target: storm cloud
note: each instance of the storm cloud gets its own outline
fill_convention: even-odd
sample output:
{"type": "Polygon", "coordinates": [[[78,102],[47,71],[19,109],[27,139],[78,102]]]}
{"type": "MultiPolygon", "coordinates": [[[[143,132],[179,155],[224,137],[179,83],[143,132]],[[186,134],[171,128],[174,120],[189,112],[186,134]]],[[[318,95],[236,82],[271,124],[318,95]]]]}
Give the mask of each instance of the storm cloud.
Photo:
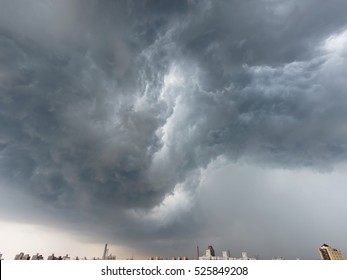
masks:
{"type": "MultiPolygon", "coordinates": [[[[334,174],[347,160],[347,99],[346,95],[347,39],[346,1],[284,1],[278,0],[242,1],[40,1],[0,0],[0,175],[3,195],[10,189],[25,194],[38,201],[43,209],[50,209],[46,217],[33,221],[83,232],[88,231],[88,236],[101,242],[106,239],[137,248],[146,252],[170,255],[170,249],[176,253],[197,243],[214,242],[220,246],[228,246],[228,233],[234,233],[233,242],[237,242],[236,237],[249,246],[251,252],[269,257],[278,251],[258,252],[265,249],[253,242],[257,235],[269,242],[278,232],[271,227],[280,217],[271,215],[256,219],[252,214],[259,206],[259,198],[267,205],[279,198],[278,189],[267,186],[272,175],[290,179],[300,173],[304,181],[323,174],[334,174]],[[239,200],[229,203],[237,196],[248,205],[242,213],[235,214],[242,204],[239,200]],[[218,224],[215,219],[227,212],[231,220],[218,224]],[[221,176],[212,181],[205,178],[214,174],[213,168],[220,169],[221,176]],[[224,226],[227,232],[210,231],[211,227],[224,226]],[[224,178],[230,178],[233,182],[229,187],[224,178]],[[249,176],[259,177],[259,181],[250,180],[249,176]],[[210,202],[216,206],[207,211],[210,202]],[[243,230],[255,233],[248,236],[243,230]]],[[[284,192],[289,202],[281,216],[288,224],[284,225],[283,240],[288,240],[295,223],[290,213],[291,205],[297,204],[295,215],[302,213],[302,224],[296,225],[306,240],[319,226],[309,226],[313,213],[295,199],[303,184],[298,183],[291,188],[288,183],[284,192]]],[[[317,186],[316,194],[319,198],[324,192],[317,186]]],[[[315,254],[303,252],[303,257],[312,258],[315,254]]],[[[347,227],[341,227],[341,234],[347,234],[347,227]]],[[[345,189],[338,189],[339,194],[346,193],[345,189]]]]}

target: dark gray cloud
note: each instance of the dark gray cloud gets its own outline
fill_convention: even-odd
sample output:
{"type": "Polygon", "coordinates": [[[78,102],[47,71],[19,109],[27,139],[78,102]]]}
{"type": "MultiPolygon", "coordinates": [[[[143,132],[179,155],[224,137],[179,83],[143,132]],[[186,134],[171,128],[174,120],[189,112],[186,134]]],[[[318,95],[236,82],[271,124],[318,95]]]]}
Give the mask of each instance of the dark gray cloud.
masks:
{"type": "MultiPolygon", "coordinates": [[[[346,67],[347,22],[344,15],[345,1],[295,1],[266,0],[260,1],[144,1],[13,1],[2,0],[0,4],[0,175],[4,186],[21,191],[57,210],[55,222],[42,217],[42,221],[54,225],[67,223],[72,230],[88,229],[93,238],[110,238],[148,252],[164,252],[169,248],[177,252],[193,242],[208,242],[208,226],[214,224],[215,218],[203,209],[209,198],[201,194],[202,179],[216,160],[221,157],[232,162],[243,160],[249,164],[269,168],[309,169],[313,172],[327,172],[346,161],[347,146],[345,81],[344,74],[346,67]]],[[[266,204],[277,198],[269,188],[247,189],[239,178],[238,185],[224,190],[227,198],[238,192],[252,192],[248,214],[232,216],[235,221],[242,219],[256,224],[252,212],[257,206],[257,193],[267,195],[266,204]]],[[[227,225],[226,233],[212,232],[221,246],[237,226],[235,222],[227,225]]],[[[219,213],[223,208],[216,195],[213,200],[216,207],[213,213],[219,213]]],[[[282,214],[292,224],[289,211],[282,214]]],[[[267,250],[253,243],[253,249],[267,250]]],[[[272,217],[267,223],[275,222],[278,217],[272,217]]],[[[308,213],[304,208],[299,212],[308,213]]]]}

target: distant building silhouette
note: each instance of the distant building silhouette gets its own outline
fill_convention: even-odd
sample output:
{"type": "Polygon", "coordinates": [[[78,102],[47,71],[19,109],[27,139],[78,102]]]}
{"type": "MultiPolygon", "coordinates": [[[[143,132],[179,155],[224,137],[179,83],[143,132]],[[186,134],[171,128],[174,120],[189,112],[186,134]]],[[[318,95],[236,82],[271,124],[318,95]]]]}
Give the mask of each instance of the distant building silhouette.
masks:
{"type": "Polygon", "coordinates": [[[17,254],[14,259],[15,260],[30,260],[30,256],[29,254],[25,254],[22,252],[18,254],[17,254]]]}
{"type": "Polygon", "coordinates": [[[38,253],[37,254],[32,256],[31,260],[43,260],[44,259],[42,255],[38,253]]]}
{"type": "MultiPolygon", "coordinates": [[[[48,256],[47,260],[63,260],[63,258],[62,256],[57,257],[57,256],[54,255],[54,252],[52,255],[48,256]]],[[[67,254],[64,258],[69,256],[67,254]]]]}
{"type": "Polygon", "coordinates": [[[108,253],[108,247],[107,249],[108,244],[106,242],[105,245],[103,254],[102,259],[105,260],[107,259],[108,253]]]}
{"type": "Polygon", "coordinates": [[[205,255],[199,257],[199,260],[255,260],[255,258],[249,258],[246,252],[242,252],[242,254],[241,258],[239,258],[231,257],[229,251],[222,251],[222,256],[215,256],[215,252],[212,246],[210,245],[209,245],[205,255]]]}
{"type": "Polygon", "coordinates": [[[215,252],[212,246],[213,245],[209,245],[207,251],[206,250],[206,254],[208,250],[209,252],[209,253],[213,258],[215,256],[215,252]]]}

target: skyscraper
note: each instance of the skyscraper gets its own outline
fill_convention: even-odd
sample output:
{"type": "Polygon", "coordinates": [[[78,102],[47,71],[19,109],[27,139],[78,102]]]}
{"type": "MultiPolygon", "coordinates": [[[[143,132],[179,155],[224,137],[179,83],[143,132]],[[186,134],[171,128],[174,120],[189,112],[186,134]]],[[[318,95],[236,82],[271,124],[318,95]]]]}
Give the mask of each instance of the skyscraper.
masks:
{"type": "Polygon", "coordinates": [[[212,246],[213,245],[209,245],[207,250],[209,251],[211,256],[215,256],[215,252],[212,246]]]}
{"type": "Polygon", "coordinates": [[[107,259],[108,253],[108,247],[107,249],[108,244],[106,242],[105,245],[103,254],[102,259],[105,260],[107,259]]]}
{"type": "Polygon", "coordinates": [[[323,244],[319,249],[320,255],[322,260],[344,260],[344,257],[341,251],[330,246],[326,244],[323,244]]]}

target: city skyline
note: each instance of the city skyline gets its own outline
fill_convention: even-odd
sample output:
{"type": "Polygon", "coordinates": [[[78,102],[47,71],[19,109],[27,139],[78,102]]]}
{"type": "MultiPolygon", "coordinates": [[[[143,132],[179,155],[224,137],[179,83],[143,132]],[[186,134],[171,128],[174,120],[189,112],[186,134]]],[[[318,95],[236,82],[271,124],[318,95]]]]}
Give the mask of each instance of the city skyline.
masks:
{"type": "Polygon", "coordinates": [[[227,248],[232,252],[244,252],[265,259],[281,256],[290,259],[316,259],[319,245],[328,243],[347,253],[347,187],[347,93],[346,73],[347,65],[347,2],[343,0],[304,0],[188,1],[0,0],[0,251],[5,256],[23,251],[33,254],[49,254],[97,256],[105,241],[112,245],[111,251],[121,258],[178,255],[190,248],[193,257],[196,244],[213,244],[218,252],[227,248]]]}
{"type": "MultiPolygon", "coordinates": [[[[96,256],[88,258],[85,256],[72,256],[69,254],[61,255],[53,253],[46,257],[40,253],[32,254],[28,254],[24,252],[19,252],[21,253],[15,255],[14,260],[117,260],[117,256],[109,251],[109,244],[106,243],[101,258],[100,256],[96,256]]],[[[230,255],[230,250],[224,250],[220,252],[223,253],[219,256],[215,251],[212,245],[208,245],[205,254],[201,253],[198,245],[195,258],[189,258],[192,260],[258,260],[260,259],[258,254],[256,257],[252,256],[248,256],[247,252],[242,252],[240,257],[230,255]]],[[[341,250],[333,248],[329,245],[323,244],[318,250],[321,260],[344,260],[343,252],[341,250]]],[[[140,260],[190,260],[185,254],[178,256],[163,256],[153,256],[144,258],[140,258],[140,260]]],[[[287,260],[283,256],[279,257],[277,256],[272,258],[272,260],[287,260]]],[[[137,260],[132,256],[125,260],[137,260]]],[[[2,260],[2,253],[0,253],[0,260],[2,260]]],[[[122,258],[118,258],[118,260],[122,260],[122,258]]],[[[296,260],[300,260],[297,257],[296,260]]]]}

